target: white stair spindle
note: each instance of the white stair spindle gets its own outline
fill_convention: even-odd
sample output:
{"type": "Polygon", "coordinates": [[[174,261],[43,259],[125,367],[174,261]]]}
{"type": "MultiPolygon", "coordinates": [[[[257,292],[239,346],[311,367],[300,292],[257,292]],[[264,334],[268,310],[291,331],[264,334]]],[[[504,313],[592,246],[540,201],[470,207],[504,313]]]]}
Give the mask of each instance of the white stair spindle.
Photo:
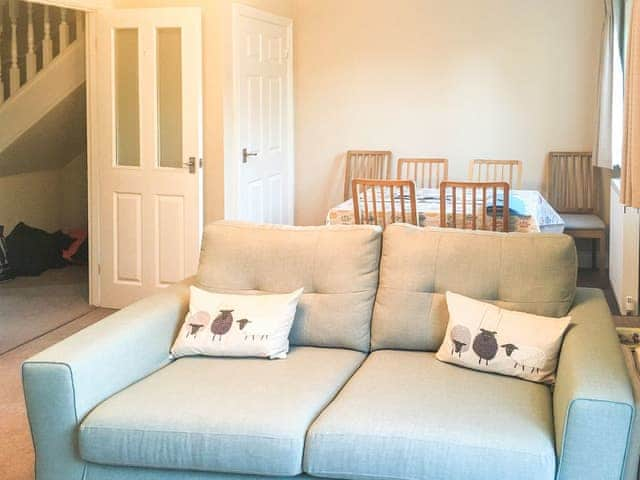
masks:
{"type": "Polygon", "coordinates": [[[44,31],[42,43],[42,47],[43,69],[52,59],[52,50],[51,27],[49,11],[49,6],[45,4],[44,9],[44,31]]]}
{"type": "Polygon", "coordinates": [[[20,87],[20,69],[18,63],[17,29],[18,13],[19,9],[17,0],[10,0],[9,7],[9,14],[11,22],[11,65],[9,71],[9,81],[10,95],[13,95],[20,87]]]}
{"type": "Polygon", "coordinates": [[[76,40],[79,40],[84,38],[84,12],[76,9],[75,14],[76,36],[76,40]]]}
{"type": "Polygon", "coordinates": [[[36,64],[35,43],[33,19],[33,6],[31,2],[27,2],[28,23],[27,28],[27,37],[28,47],[26,55],[26,80],[28,81],[34,77],[36,73],[36,64]]]}
{"type": "Polygon", "coordinates": [[[60,53],[68,46],[69,42],[69,28],[68,24],[66,20],[66,16],[67,12],[65,8],[60,8],[59,39],[60,53]]]}
{"type": "Polygon", "coordinates": [[[3,39],[4,11],[4,3],[0,0],[0,106],[4,101],[4,84],[2,74],[2,52],[3,51],[2,44],[3,39]]]}

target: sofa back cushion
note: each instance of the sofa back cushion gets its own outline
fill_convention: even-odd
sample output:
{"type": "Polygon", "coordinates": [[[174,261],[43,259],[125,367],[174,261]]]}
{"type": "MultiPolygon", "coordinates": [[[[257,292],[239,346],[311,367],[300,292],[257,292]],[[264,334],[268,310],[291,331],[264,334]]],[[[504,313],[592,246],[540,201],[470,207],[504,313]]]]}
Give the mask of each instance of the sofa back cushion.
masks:
{"type": "Polygon", "coordinates": [[[371,318],[378,280],[381,239],[381,229],[374,226],[341,226],[297,227],[251,224],[235,222],[216,222],[206,227],[203,240],[199,269],[196,284],[203,289],[223,293],[287,293],[304,286],[304,293],[299,303],[290,336],[291,345],[349,348],[365,352],[369,350],[371,318]]]}
{"type": "Polygon", "coordinates": [[[372,325],[372,350],[395,348],[399,349],[436,351],[444,338],[448,315],[444,294],[450,291],[481,300],[490,301],[501,307],[544,316],[561,317],[568,312],[576,291],[577,257],[573,239],[565,235],[551,234],[513,234],[433,228],[419,228],[407,225],[393,224],[385,229],[380,271],[379,287],[374,309],[372,325]]]}

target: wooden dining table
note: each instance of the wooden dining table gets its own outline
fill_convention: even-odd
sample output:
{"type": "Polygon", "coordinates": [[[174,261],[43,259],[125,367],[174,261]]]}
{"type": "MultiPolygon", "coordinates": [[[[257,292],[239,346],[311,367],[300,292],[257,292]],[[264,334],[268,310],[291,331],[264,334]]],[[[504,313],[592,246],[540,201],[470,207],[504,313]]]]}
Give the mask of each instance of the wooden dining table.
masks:
{"type": "MultiPolygon", "coordinates": [[[[564,229],[564,223],[561,217],[538,190],[511,190],[509,200],[509,232],[563,233],[564,229]]],[[[440,227],[440,190],[435,188],[416,189],[416,202],[418,221],[419,226],[440,227]]],[[[341,224],[346,225],[355,223],[353,199],[349,199],[330,209],[327,215],[326,223],[336,225],[341,224]]],[[[391,223],[396,220],[391,219],[391,198],[385,198],[385,203],[390,205],[385,209],[387,213],[387,223],[391,223]]],[[[466,224],[470,229],[473,222],[472,214],[467,213],[466,224]]],[[[501,225],[502,217],[500,209],[500,200],[498,196],[498,224],[501,225]]],[[[452,199],[449,195],[446,199],[447,203],[447,211],[451,212],[452,199]]],[[[459,217],[461,210],[461,202],[458,202],[457,211],[459,217]]],[[[400,199],[397,195],[394,201],[399,203],[400,199]]],[[[476,202],[481,201],[477,197],[476,202]]]]}

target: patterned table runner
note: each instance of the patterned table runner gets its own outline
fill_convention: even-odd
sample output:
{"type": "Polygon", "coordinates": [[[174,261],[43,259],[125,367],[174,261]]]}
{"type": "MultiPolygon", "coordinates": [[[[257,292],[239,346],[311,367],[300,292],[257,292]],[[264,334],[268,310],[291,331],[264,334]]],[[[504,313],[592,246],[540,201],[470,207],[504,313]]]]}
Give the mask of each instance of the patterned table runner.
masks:
{"type": "MultiPolygon", "coordinates": [[[[526,232],[562,233],[564,229],[564,223],[561,217],[538,191],[532,190],[512,190],[510,194],[510,215],[509,219],[510,227],[509,232],[526,232]]],[[[419,226],[440,226],[440,189],[428,188],[416,190],[416,202],[419,226]]],[[[331,209],[327,216],[327,224],[354,224],[354,218],[353,201],[350,199],[331,209]]],[[[501,229],[502,221],[501,209],[502,201],[500,193],[497,197],[498,213],[498,228],[501,229]]],[[[391,200],[388,196],[385,200],[387,219],[387,223],[391,223],[391,200]]],[[[471,213],[467,212],[466,224],[470,229],[473,222],[473,217],[471,213]]],[[[482,221],[479,207],[476,215],[477,225],[481,226],[482,221]]],[[[460,217],[462,208],[459,201],[456,209],[460,217]]],[[[374,223],[370,205],[369,210],[370,223],[374,223]]],[[[394,200],[398,206],[401,200],[397,194],[394,200]]],[[[490,226],[489,212],[487,212],[487,225],[490,226]]],[[[451,195],[447,199],[447,203],[451,206],[451,195]]],[[[493,206],[493,201],[489,197],[488,204],[493,206]]],[[[400,209],[396,205],[396,217],[400,209]]],[[[382,214],[379,210],[377,217],[381,218],[382,214]]],[[[447,222],[452,223],[450,214],[447,222]]],[[[475,200],[480,204],[480,196],[475,200]]],[[[408,199],[405,198],[406,204],[408,209],[408,199]]],[[[468,196],[472,195],[469,190],[468,196]]]]}

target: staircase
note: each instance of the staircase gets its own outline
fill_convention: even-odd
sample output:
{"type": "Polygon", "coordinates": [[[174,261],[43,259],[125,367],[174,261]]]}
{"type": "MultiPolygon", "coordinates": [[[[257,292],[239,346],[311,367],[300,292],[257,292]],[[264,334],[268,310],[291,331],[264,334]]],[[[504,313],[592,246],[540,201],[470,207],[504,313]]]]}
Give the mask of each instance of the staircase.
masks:
{"type": "Polygon", "coordinates": [[[0,176],[60,168],[84,151],[86,146],[85,62],[84,19],[83,12],[16,0],[0,0],[0,176]]]}

